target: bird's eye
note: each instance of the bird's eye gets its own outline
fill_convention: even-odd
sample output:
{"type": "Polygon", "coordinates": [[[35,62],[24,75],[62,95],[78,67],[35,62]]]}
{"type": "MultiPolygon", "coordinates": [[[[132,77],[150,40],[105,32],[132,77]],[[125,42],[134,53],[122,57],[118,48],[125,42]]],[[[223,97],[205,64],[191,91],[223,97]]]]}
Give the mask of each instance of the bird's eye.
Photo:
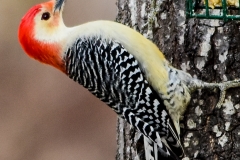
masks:
{"type": "Polygon", "coordinates": [[[41,20],[48,20],[50,17],[50,13],[48,12],[46,12],[42,14],[41,20]]]}

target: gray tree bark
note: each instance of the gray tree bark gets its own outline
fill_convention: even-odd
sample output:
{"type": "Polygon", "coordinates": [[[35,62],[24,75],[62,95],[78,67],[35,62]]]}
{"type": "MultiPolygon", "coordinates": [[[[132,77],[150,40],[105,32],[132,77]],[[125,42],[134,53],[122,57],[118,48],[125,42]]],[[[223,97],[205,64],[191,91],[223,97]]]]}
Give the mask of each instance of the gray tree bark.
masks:
{"type": "MultiPolygon", "coordinates": [[[[118,0],[117,4],[118,10],[117,21],[133,28],[152,40],[157,45],[174,67],[185,71],[197,78],[207,82],[220,82],[240,78],[240,24],[236,21],[223,22],[222,20],[211,20],[187,19],[185,11],[185,0],[118,0]]],[[[182,121],[181,139],[186,155],[186,159],[221,160],[240,160],[240,107],[239,102],[240,88],[228,89],[223,105],[219,108],[215,108],[219,98],[219,90],[198,90],[192,94],[192,98],[182,121]]],[[[130,126],[124,120],[118,119],[118,149],[116,159],[123,160],[144,159],[143,141],[141,136],[130,126]]]]}

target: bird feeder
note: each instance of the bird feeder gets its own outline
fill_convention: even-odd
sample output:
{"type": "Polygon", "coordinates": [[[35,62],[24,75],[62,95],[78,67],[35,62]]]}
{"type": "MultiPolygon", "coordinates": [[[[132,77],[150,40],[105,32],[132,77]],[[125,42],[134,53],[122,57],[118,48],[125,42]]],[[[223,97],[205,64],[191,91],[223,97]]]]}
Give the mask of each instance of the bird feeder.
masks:
{"type": "Polygon", "coordinates": [[[239,20],[240,18],[240,7],[239,9],[240,0],[186,0],[186,12],[188,17],[191,18],[211,19],[221,19],[225,21],[230,20],[239,20]]]}

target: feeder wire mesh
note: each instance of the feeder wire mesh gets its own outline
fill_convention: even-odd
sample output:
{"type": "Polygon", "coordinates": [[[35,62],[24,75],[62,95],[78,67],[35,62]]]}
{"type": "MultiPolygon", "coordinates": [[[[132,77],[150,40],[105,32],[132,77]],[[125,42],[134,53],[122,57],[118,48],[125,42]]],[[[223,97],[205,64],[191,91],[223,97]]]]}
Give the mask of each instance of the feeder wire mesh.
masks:
{"type": "Polygon", "coordinates": [[[240,18],[240,7],[239,9],[240,0],[186,0],[186,9],[187,17],[190,18],[212,19],[223,19],[224,21],[231,20],[239,20],[240,18]]]}

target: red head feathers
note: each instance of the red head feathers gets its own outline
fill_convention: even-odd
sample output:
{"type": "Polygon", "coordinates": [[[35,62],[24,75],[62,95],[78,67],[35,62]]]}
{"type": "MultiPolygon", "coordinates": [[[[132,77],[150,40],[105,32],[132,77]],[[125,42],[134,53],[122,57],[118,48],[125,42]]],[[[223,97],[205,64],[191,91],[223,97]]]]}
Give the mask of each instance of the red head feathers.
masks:
{"type": "MultiPolygon", "coordinates": [[[[45,3],[40,4],[33,7],[28,11],[22,19],[19,27],[18,36],[22,47],[27,54],[31,57],[43,63],[49,64],[59,69],[65,73],[65,69],[61,54],[62,54],[61,39],[57,37],[58,33],[55,33],[62,29],[60,29],[59,25],[62,24],[61,10],[57,11],[54,11],[54,1],[50,1],[45,3]]],[[[66,26],[62,26],[63,29],[66,26]]]]}

